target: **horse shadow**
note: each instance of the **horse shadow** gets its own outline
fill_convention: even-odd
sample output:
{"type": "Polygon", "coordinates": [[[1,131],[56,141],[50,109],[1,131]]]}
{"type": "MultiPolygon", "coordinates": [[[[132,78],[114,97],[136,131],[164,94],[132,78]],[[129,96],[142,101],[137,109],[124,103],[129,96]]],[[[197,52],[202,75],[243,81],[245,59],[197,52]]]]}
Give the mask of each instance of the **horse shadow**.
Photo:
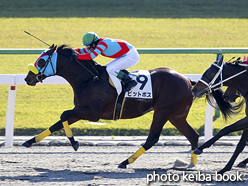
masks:
{"type": "MultiPolygon", "coordinates": [[[[8,176],[0,176],[0,180],[2,181],[6,180],[23,181],[27,181],[31,183],[54,182],[60,183],[65,182],[69,184],[71,182],[82,182],[93,181],[97,182],[97,180],[104,179],[139,179],[147,179],[148,174],[155,174],[159,175],[166,174],[171,171],[177,171],[177,174],[182,176],[182,172],[185,171],[189,172],[190,171],[197,171],[194,169],[180,168],[170,167],[172,168],[167,168],[165,169],[161,168],[151,169],[147,168],[127,169],[117,169],[109,170],[103,171],[105,170],[96,171],[92,170],[86,171],[72,171],[68,169],[62,170],[56,170],[40,168],[34,168],[34,170],[39,174],[35,175],[28,175],[12,176],[14,177],[8,176]]],[[[248,175],[244,175],[244,180],[248,180],[248,175]]],[[[212,183],[215,182],[214,179],[212,183]]]]}
{"type": "Polygon", "coordinates": [[[166,169],[160,169],[162,168],[154,169],[148,169],[144,168],[138,169],[118,169],[118,168],[111,170],[100,170],[96,171],[92,170],[86,171],[72,171],[68,169],[62,170],[56,170],[40,168],[34,168],[34,169],[37,173],[35,176],[33,172],[29,175],[28,176],[26,172],[24,175],[16,176],[0,176],[0,180],[4,181],[5,180],[23,181],[27,181],[31,183],[50,182],[68,182],[66,183],[71,182],[90,181],[100,179],[127,179],[146,178],[148,174],[152,174],[155,170],[156,174],[166,174],[168,170],[172,170],[170,168],[166,169]]]}

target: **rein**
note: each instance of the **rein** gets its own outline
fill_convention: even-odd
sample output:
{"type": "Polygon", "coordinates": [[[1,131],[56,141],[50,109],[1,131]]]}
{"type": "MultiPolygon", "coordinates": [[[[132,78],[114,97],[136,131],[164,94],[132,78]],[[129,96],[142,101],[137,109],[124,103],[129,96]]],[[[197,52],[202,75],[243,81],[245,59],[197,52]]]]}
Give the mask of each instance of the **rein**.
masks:
{"type": "Polygon", "coordinates": [[[96,73],[95,75],[89,68],[88,68],[77,59],[74,59],[77,63],[90,73],[93,77],[93,81],[95,81],[99,80],[99,76],[98,78],[99,74],[99,73],[94,66],[90,63],[88,63],[94,70],[96,73]]]}
{"type": "MultiPolygon", "coordinates": [[[[95,67],[94,65],[87,61],[88,63],[92,68],[94,72],[93,72],[86,66],[77,59],[74,59],[69,57],[69,60],[64,68],[58,73],[57,73],[55,68],[54,68],[52,60],[52,55],[54,54],[49,55],[47,54],[48,56],[47,61],[46,59],[45,64],[41,71],[38,72],[40,73],[36,75],[36,80],[42,83],[42,79],[43,80],[47,77],[58,75],[62,73],[69,65],[71,61],[75,60],[78,64],[91,74],[93,77],[93,81],[95,81],[99,80],[99,73],[95,67]],[[52,74],[50,75],[45,75],[44,73],[50,63],[52,70],[52,74]]],[[[69,56],[60,53],[60,55],[62,55],[67,57],[69,56]]],[[[56,62],[57,64],[57,61],[56,62]]]]}
{"type": "Polygon", "coordinates": [[[216,84],[211,87],[211,88],[215,88],[217,86],[221,83],[222,84],[227,81],[234,78],[235,77],[240,75],[247,71],[248,70],[244,70],[230,77],[223,80],[223,81],[216,84]]]}
{"type": "MultiPolygon", "coordinates": [[[[215,75],[211,82],[209,83],[208,83],[205,81],[201,79],[199,81],[206,85],[208,87],[206,88],[208,93],[210,94],[213,91],[211,90],[215,88],[220,85],[221,85],[222,88],[223,84],[223,83],[240,75],[246,72],[248,70],[246,69],[223,80],[222,79],[223,69],[224,63],[221,64],[221,66],[219,66],[215,63],[211,64],[219,68],[219,70],[215,75]],[[219,75],[220,77],[220,82],[219,82],[215,84],[214,83],[218,77],[219,75]]],[[[240,64],[238,64],[241,66],[244,66],[240,64]]],[[[247,65],[246,66],[247,68],[247,65]]]]}
{"type": "MultiPolygon", "coordinates": [[[[49,63],[51,63],[51,66],[54,74],[53,75],[45,76],[48,77],[58,75],[62,73],[68,66],[73,59],[69,59],[68,63],[66,65],[59,73],[55,72],[54,68],[52,64],[51,59],[52,55],[49,55],[49,56],[45,63],[45,66],[40,75],[37,75],[36,78],[38,81],[42,82],[42,76],[43,76],[46,69],[49,63]]],[[[81,64],[79,60],[75,59],[76,62],[86,70],[93,76],[93,81],[95,81],[99,80],[99,73],[94,66],[90,63],[88,63],[94,70],[97,73],[95,74],[88,68],[83,64],[82,63],[81,64]]],[[[64,54],[59,54],[62,55],[64,54]]]]}
{"type": "Polygon", "coordinates": [[[56,73],[55,75],[57,75],[62,74],[62,73],[68,66],[72,60],[73,59],[69,59],[68,63],[67,64],[61,71],[59,74],[56,73]]]}

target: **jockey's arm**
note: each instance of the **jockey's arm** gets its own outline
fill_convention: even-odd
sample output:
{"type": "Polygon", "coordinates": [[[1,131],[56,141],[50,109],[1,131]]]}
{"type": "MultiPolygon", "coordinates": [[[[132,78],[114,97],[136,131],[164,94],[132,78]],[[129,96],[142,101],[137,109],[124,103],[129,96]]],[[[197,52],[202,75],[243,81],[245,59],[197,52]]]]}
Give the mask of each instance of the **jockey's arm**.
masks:
{"type": "Polygon", "coordinates": [[[81,60],[91,60],[98,56],[98,55],[102,53],[102,51],[106,49],[108,47],[105,45],[103,45],[99,43],[96,47],[95,50],[89,53],[86,53],[78,55],[78,59],[81,60]]]}
{"type": "Polygon", "coordinates": [[[75,51],[76,51],[80,54],[85,54],[91,52],[86,48],[76,48],[75,51]]]}

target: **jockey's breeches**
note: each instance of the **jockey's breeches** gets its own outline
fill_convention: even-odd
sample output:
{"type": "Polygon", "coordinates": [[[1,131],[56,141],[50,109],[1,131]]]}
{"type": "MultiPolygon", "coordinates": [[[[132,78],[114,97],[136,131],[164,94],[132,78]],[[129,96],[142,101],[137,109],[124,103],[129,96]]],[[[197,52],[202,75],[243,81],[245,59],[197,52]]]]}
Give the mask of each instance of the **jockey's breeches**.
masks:
{"type": "Polygon", "coordinates": [[[138,53],[136,49],[134,48],[132,48],[125,56],[118,58],[116,58],[105,65],[106,67],[107,72],[113,75],[117,76],[117,75],[121,69],[122,70],[130,68],[137,64],[140,58],[138,53]]]}

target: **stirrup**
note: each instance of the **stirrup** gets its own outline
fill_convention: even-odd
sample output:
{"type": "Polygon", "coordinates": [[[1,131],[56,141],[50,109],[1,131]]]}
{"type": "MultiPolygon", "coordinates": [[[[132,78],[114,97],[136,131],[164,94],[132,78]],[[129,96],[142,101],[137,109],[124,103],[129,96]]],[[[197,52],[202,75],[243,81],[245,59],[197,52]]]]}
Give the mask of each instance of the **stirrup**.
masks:
{"type": "Polygon", "coordinates": [[[124,91],[127,92],[129,91],[138,84],[135,80],[132,80],[128,82],[124,85],[124,91]]]}

